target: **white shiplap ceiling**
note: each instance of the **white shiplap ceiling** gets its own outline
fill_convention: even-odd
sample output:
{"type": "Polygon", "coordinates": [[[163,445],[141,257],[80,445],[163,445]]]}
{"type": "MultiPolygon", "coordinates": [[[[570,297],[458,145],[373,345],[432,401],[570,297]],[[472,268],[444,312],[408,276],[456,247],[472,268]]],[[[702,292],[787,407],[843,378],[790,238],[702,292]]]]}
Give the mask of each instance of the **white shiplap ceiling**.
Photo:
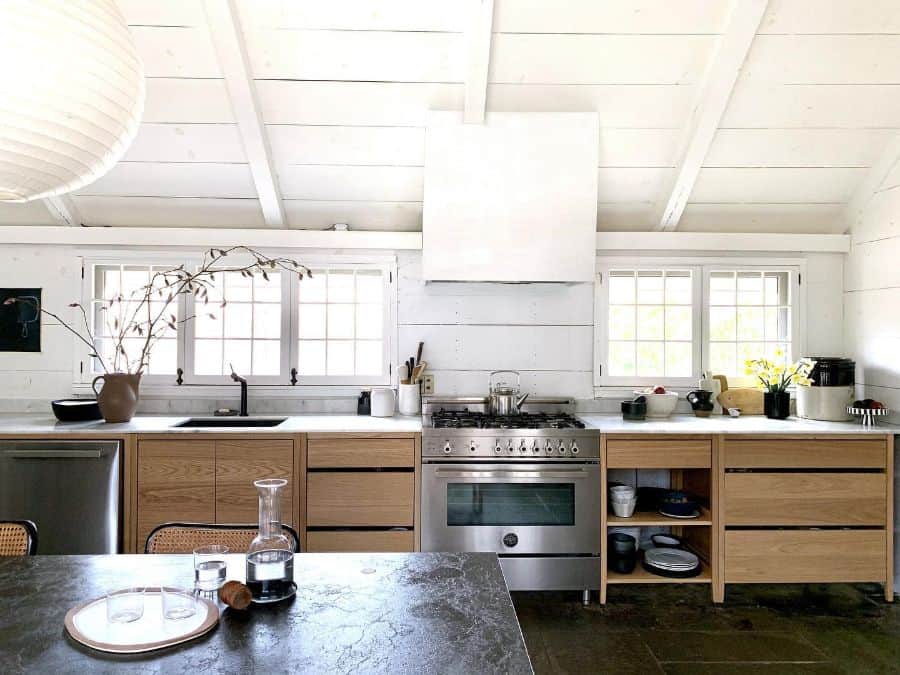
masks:
{"type": "MultiPolygon", "coordinates": [[[[467,2],[440,0],[233,0],[287,227],[317,229],[345,221],[358,230],[419,230],[421,225],[425,112],[432,108],[462,110],[467,68],[467,2]]],[[[769,0],[676,227],[680,231],[845,232],[844,208],[900,129],[900,4],[895,0],[769,0]]],[[[601,121],[599,230],[651,230],[658,226],[659,209],[669,198],[680,147],[733,7],[731,0],[495,0],[487,93],[487,111],[598,111],[601,121]]],[[[88,225],[264,227],[257,187],[226,83],[219,33],[214,41],[203,0],[118,0],[144,60],[149,85],[143,125],[129,153],[107,175],[71,196],[81,221],[88,225]]],[[[41,203],[0,206],[0,224],[58,224],[48,207],[41,203]]]]}

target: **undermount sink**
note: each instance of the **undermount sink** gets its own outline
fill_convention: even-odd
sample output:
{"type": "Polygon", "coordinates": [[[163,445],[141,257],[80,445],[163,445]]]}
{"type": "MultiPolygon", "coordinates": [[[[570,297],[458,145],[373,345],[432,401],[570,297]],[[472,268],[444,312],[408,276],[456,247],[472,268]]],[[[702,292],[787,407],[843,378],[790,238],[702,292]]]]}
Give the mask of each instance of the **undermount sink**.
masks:
{"type": "Polygon", "coordinates": [[[275,427],[285,422],[287,418],[263,418],[241,417],[214,417],[210,418],[190,418],[173,426],[179,428],[232,428],[275,427]]]}

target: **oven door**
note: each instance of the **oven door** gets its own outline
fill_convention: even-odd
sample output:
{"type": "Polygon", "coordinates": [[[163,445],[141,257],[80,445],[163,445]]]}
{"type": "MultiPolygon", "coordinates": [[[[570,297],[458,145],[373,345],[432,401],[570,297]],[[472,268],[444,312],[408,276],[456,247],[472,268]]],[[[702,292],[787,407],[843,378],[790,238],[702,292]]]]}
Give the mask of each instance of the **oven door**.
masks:
{"type": "Polygon", "coordinates": [[[518,555],[541,554],[598,554],[600,550],[600,467],[596,464],[511,464],[433,463],[422,466],[422,523],[421,546],[423,551],[478,551],[518,555]]]}

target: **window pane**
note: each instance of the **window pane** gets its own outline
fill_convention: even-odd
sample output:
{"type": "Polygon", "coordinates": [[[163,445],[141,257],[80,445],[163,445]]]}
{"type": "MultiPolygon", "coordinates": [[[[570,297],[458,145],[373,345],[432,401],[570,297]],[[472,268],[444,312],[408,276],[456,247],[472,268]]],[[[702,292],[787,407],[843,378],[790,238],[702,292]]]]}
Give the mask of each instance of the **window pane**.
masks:
{"type": "Polygon", "coordinates": [[[253,310],[254,327],[253,332],[254,338],[279,338],[281,334],[281,307],[277,304],[255,304],[253,310]]]}
{"type": "Polygon", "coordinates": [[[789,286],[790,272],[766,272],[764,275],[765,297],[765,304],[770,305],[786,305],[790,304],[790,295],[789,286]]]}
{"type": "Polygon", "coordinates": [[[383,291],[382,272],[379,270],[362,270],[357,272],[356,279],[356,302],[363,303],[381,303],[383,300],[383,291]]]}
{"type": "Polygon", "coordinates": [[[675,304],[684,305],[688,305],[692,304],[692,289],[691,276],[690,272],[672,271],[666,273],[665,286],[665,302],[670,305],[675,304]]]}
{"type": "Polygon", "coordinates": [[[736,319],[736,311],[734,307],[710,307],[709,311],[710,321],[709,331],[711,340],[716,341],[735,340],[737,336],[736,319]]]}
{"type": "Polygon", "coordinates": [[[194,361],[195,361],[194,368],[196,374],[201,375],[222,375],[222,340],[195,340],[194,361]]]}
{"type": "Polygon", "coordinates": [[[233,368],[240,375],[252,374],[251,349],[251,341],[247,340],[226,340],[224,341],[222,374],[229,374],[233,368]]]}
{"type": "Polygon", "coordinates": [[[611,271],[609,279],[609,304],[633,304],[635,301],[635,281],[634,274],[630,272],[611,271]]]}
{"type": "Polygon", "coordinates": [[[263,278],[261,274],[257,274],[254,279],[253,297],[256,302],[269,302],[276,303],[280,302],[281,296],[281,278],[278,272],[267,271],[268,281],[263,278]]]}
{"type": "Polygon", "coordinates": [[[638,304],[662,304],[664,301],[663,286],[663,276],[661,271],[639,271],[637,282],[637,300],[638,304]]]}
{"type": "Polygon", "coordinates": [[[223,309],[224,315],[224,336],[227,338],[251,338],[251,333],[252,310],[250,304],[242,304],[230,303],[223,309]]]}
{"type": "Polygon", "coordinates": [[[737,276],[737,298],[738,304],[745,305],[759,305],[763,304],[763,290],[762,277],[759,272],[739,272],[737,276]]]}
{"type": "Polygon", "coordinates": [[[328,304],[328,337],[332,339],[336,338],[345,339],[352,339],[354,336],[354,306],[349,304],[328,304]]]}
{"type": "Polygon", "coordinates": [[[224,291],[226,299],[230,302],[248,302],[252,300],[252,280],[236,272],[224,273],[224,291]]]}
{"type": "Polygon", "coordinates": [[[690,377],[692,374],[692,344],[689,342],[668,342],[665,346],[665,375],[668,377],[690,377]]]}
{"type": "Polygon", "coordinates": [[[355,358],[353,345],[353,341],[348,340],[342,341],[329,340],[327,343],[327,374],[334,376],[344,376],[353,375],[355,358]]]}
{"type": "Polygon", "coordinates": [[[194,318],[194,324],[195,336],[198,338],[212,338],[221,337],[223,327],[222,314],[222,310],[206,312],[198,309],[199,314],[194,318]]]}
{"type": "Polygon", "coordinates": [[[327,298],[329,303],[345,303],[354,301],[354,276],[353,272],[336,271],[329,271],[327,284],[328,286],[328,294],[327,298]]]}
{"type": "Polygon", "coordinates": [[[632,340],[636,338],[635,329],[635,321],[636,315],[634,306],[611,306],[609,314],[609,323],[608,327],[609,339],[614,340],[632,340]]]}
{"type": "Polygon", "coordinates": [[[735,305],[735,277],[734,273],[728,272],[711,272],[709,280],[709,305],[735,305]]]}
{"type": "Polygon", "coordinates": [[[665,336],[666,340],[692,340],[692,311],[690,306],[667,306],[665,312],[665,336]]]}
{"type": "Polygon", "coordinates": [[[252,375],[278,375],[280,371],[280,359],[281,355],[280,344],[279,340],[254,340],[252,343],[253,358],[252,375]]]}
{"type": "Polygon", "coordinates": [[[630,341],[628,342],[611,342],[609,344],[609,374],[612,376],[632,376],[636,374],[635,357],[635,343],[630,341]]]}
{"type": "Polygon", "coordinates": [[[383,367],[382,363],[383,343],[379,340],[371,341],[356,341],[356,374],[361,375],[378,375],[382,373],[383,367]]]}
{"type": "Polygon", "coordinates": [[[318,302],[324,303],[327,299],[326,289],[327,273],[324,271],[313,271],[313,277],[304,277],[299,283],[299,297],[301,303],[318,302]]]}
{"type": "Polygon", "coordinates": [[[737,311],[737,329],[738,339],[743,340],[762,340],[764,336],[764,314],[762,308],[758,307],[740,307],[737,311]]]}
{"type": "Polygon", "coordinates": [[[149,284],[149,270],[146,266],[142,267],[134,266],[124,266],[122,272],[122,278],[121,282],[122,286],[121,291],[125,299],[136,298],[140,298],[144,292],[141,289],[149,284]]]}
{"type": "Polygon", "coordinates": [[[149,362],[148,374],[172,374],[176,371],[177,357],[177,342],[173,339],[164,339],[157,342],[152,349],[149,362]]]}
{"type": "Polygon", "coordinates": [[[743,374],[746,361],[759,359],[765,357],[768,351],[766,345],[761,342],[739,342],[737,346],[737,360],[735,373],[743,374]]]}
{"type": "Polygon", "coordinates": [[[383,306],[379,304],[365,304],[356,306],[356,337],[363,339],[380,339],[383,335],[383,306]]]}
{"type": "Polygon", "coordinates": [[[664,344],[661,342],[637,342],[637,375],[643,377],[655,377],[664,375],[664,344]]]}
{"type": "Polygon", "coordinates": [[[662,340],[664,337],[664,311],[662,306],[638,306],[637,311],[637,336],[639,340],[662,340]]]}
{"type": "Polygon", "coordinates": [[[299,308],[299,338],[313,338],[324,339],[326,336],[326,305],[322,304],[311,305],[301,304],[299,308]]]}
{"type": "Polygon", "coordinates": [[[326,345],[324,341],[312,341],[302,340],[299,342],[298,359],[298,373],[303,376],[321,376],[326,374],[326,345]]]}
{"type": "MultiPolygon", "coordinates": [[[[736,365],[736,344],[729,342],[723,343],[710,343],[710,352],[709,365],[712,372],[718,374],[734,374],[738,373],[736,365]]],[[[742,367],[740,371],[742,373],[744,369],[742,367]]]]}

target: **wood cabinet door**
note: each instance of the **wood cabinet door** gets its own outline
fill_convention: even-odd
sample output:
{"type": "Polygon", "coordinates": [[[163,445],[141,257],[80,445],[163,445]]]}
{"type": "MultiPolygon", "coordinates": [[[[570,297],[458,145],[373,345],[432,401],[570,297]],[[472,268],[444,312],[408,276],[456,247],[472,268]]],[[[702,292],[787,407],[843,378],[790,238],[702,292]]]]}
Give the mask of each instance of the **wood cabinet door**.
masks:
{"type": "Polygon", "coordinates": [[[414,472],[354,472],[309,472],[307,480],[307,526],[338,527],[372,527],[395,526],[412,527],[414,518],[414,472]]]}
{"type": "Polygon", "coordinates": [[[294,526],[293,509],[293,442],[289,440],[217,440],[215,446],[215,523],[258,523],[258,496],[253,481],[266,478],[283,478],[289,482],[282,492],[282,521],[294,526]]]}
{"type": "Polygon", "coordinates": [[[213,441],[183,440],[140,440],[138,447],[137,504],[138,550],[143,551],[147,536],[154,527],[165,522],[179,521],[212,523],[215,519],[215,449],[213,441]]]}

